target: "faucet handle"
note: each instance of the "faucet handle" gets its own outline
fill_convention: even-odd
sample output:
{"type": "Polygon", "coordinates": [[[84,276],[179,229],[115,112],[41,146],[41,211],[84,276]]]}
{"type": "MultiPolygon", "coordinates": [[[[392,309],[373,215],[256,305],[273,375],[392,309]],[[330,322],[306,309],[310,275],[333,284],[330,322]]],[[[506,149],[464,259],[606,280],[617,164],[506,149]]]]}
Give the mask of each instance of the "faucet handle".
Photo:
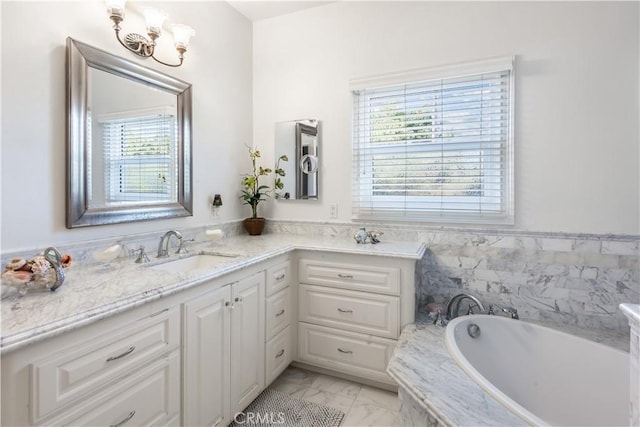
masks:
{"type": "Polygon", "coordinates": [[[507,314],[513,319],[519,320],[518,310],[512,307],[503,307],[496,305],[494,306],[493,304],[489,306],[489,309],[487,313],[489,315],[496,315],[494,307],[496,307],[499,311],[507,314]]]}
{"type": "Polygon", "coordinates": [[[436,325],[440,324],[439,325],[443,327],[446,327],[448,323],[448,320],[444,317],[440,311],[433,313],[429,313],[429,314],[434,316],[433,324],[436,325]]]}
{"type": "Polygon", "coordinates": [[[188,242],[194,242],[195,240],[195,238],[187,239],[179,238],[180,244],[179,242],[179,246],[176,252],[174,253],[179,254],[186,254],[189,252],[188,251],[185,246],[185,243],[188,242]]]}
{"type": "Polygon", "coordinates": [[[502,307],[501,310],[505,313],[509,314],[512,319],[514,319],[518,320],[519,319],[518,310],[512,307],[502,307]]]}
{"type": "Polygon", "coordinates": [[[150,262],[150,260],[145,251],[145,246],[143,245],[139,245],[141,246],[137,249],[131,249],[130,252],[131,255],[136,255],[137,253],[137,259],[133,262],[138,263],[146,263],[150,262]]]}

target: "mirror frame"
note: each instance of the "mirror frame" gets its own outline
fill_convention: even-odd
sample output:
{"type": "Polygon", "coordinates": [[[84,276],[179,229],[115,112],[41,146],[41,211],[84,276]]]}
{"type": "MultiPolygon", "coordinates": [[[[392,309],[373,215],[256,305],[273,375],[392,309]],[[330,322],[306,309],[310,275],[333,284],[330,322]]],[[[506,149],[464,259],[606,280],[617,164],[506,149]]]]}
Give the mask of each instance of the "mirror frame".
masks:
{"type": "Polygon", "coordinates": [[[66,224],[66,228],[71,228],[180,217],[193,216],[192,169],[192,88],[191,84],[88,45],[68,37],[66,42],[67,52],[66,72],[67,104],[66,224]],[[178,156],[178,181],[177,202],[173,203],[119,207],[97,208],[90,208],[88,203],[87,146],[90,142],[87,137],[87,115],[89,87],[88,75],[89,67],[101,70],[177,96],[178,156]]]}

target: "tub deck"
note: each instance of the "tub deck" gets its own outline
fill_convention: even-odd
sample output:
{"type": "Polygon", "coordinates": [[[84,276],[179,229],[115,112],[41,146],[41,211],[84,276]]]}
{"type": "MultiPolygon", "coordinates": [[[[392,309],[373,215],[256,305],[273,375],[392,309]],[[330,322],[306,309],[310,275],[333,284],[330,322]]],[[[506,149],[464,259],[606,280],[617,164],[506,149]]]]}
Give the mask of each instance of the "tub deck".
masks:
{"type": "MultiPolygon", "coordinates": [[[[387,371],[400,385],[400,396],[411,397],[414,402],[403,402],[403,406],[411,407],[415,421],[405,420],[406,425],[424,426],[428,414],[429,426],[523,426],[528,424],[510,411],[486,392],[461,369],[450,354],[445,344],[445,328],[432,325],[426,317],[420,316],[417,322],[404,328],[388,367],[387,371]],[[423,415],[418,414],[420,409],[427,413],[423,415]]],[[[629,336],[622,334],[596,334],[592,331],[576,328],[562,328],[563,331],[611,346],[629,352],[629,336]]]]}

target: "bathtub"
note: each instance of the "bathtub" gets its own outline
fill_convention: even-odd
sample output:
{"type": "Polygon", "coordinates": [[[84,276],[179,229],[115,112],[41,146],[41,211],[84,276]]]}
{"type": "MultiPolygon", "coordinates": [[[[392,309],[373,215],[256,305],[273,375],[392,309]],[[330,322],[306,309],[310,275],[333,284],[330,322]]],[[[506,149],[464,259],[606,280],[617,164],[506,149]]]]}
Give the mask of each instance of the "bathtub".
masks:
{"type": "Polygon", "coordinates": [[[454,359],[467,374],[493,397],[526,422],[534,425],[571,426],[629,426],[629,354],[619,350],[535,324],[498,316],[473,315],[456,318],[447,325],[445,339],[448,348],[454,359]],[[479,336],[472,338],[468,329],[471,324],[479,326],[479,336]]]}

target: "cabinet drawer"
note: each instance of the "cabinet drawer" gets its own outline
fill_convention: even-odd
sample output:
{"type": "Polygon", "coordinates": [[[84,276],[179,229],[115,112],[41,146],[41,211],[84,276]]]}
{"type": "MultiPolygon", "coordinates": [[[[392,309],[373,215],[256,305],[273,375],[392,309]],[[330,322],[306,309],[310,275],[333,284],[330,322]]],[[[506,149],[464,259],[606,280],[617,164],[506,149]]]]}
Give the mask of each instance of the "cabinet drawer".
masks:
{"type": "Polygon", "coordinates": [[[290,287],[288,287],[267,298],[266,305],[266,339],[269,340],[290,323],[291,305],[291,294],[290,287]]]}
{"type": "Polygon", "coordinates": [[[298,327],[298,359],[301,361],[362,377],[391,384],[396,384],[385,372],[396,342],[395,340],[376,337],[368,335],[345,331],[299,322],[298,327]]]}
{"type": "Polygon", "coordinates": [[[299,278],[302,283],[327,286],[393,295],[399,295],[401,274],[399,268],[391,267],[381,267],[373,265],[347,263],[338,263],[320,260],[304,259],[299,259],[299,278]]]}
{"type": "Polygon", "coordinates": [[[90,393],[108,385],[127,373],[146,364],[152,359],[179,347],[180,342],[179,327],[179,310],[175,307],[141,319],[126,327],[109,331],[76,347],[62,349],[58,355],[31,364],[31,403],[32,419],[36,421],[54,411],[90,393]]]}
{"type": "Polygon", "coordinates": [[[170,355],[154,362],[111,389],[106,393],[91,401],[90,404],[98,404],[94,408],[78,417],[74,412],[81,411],[82,407],[74,408],[70,411],[73,415],[65,418],[72,421],[59,420],[55,425],[92,426],[152,426],[169,425],[170,421],[179,424],[180,402],[180,373],[179,354],[176,350],[170,355]]]}
{"type": "Polygon", "coordinates": [[[299,285],[299,321],[334,327],[386,337],[395,338],[399,337],[399,297],[317,286],[307,285],[299,285]]]}
{"type": "Polygon", "coordinates": [[[266,296],[270,296],[290,285],[291,263],[288,259],[287,261],[275,266],[268,269],[267,272],[266,296]]]}
{"type": "Polygon", "coordinates": [[[266,384],[268,385],[282,373],[291,361],[291,346],[290,327],[287,327],[283,330],[267,343],[266,356],[266,384]]]}

